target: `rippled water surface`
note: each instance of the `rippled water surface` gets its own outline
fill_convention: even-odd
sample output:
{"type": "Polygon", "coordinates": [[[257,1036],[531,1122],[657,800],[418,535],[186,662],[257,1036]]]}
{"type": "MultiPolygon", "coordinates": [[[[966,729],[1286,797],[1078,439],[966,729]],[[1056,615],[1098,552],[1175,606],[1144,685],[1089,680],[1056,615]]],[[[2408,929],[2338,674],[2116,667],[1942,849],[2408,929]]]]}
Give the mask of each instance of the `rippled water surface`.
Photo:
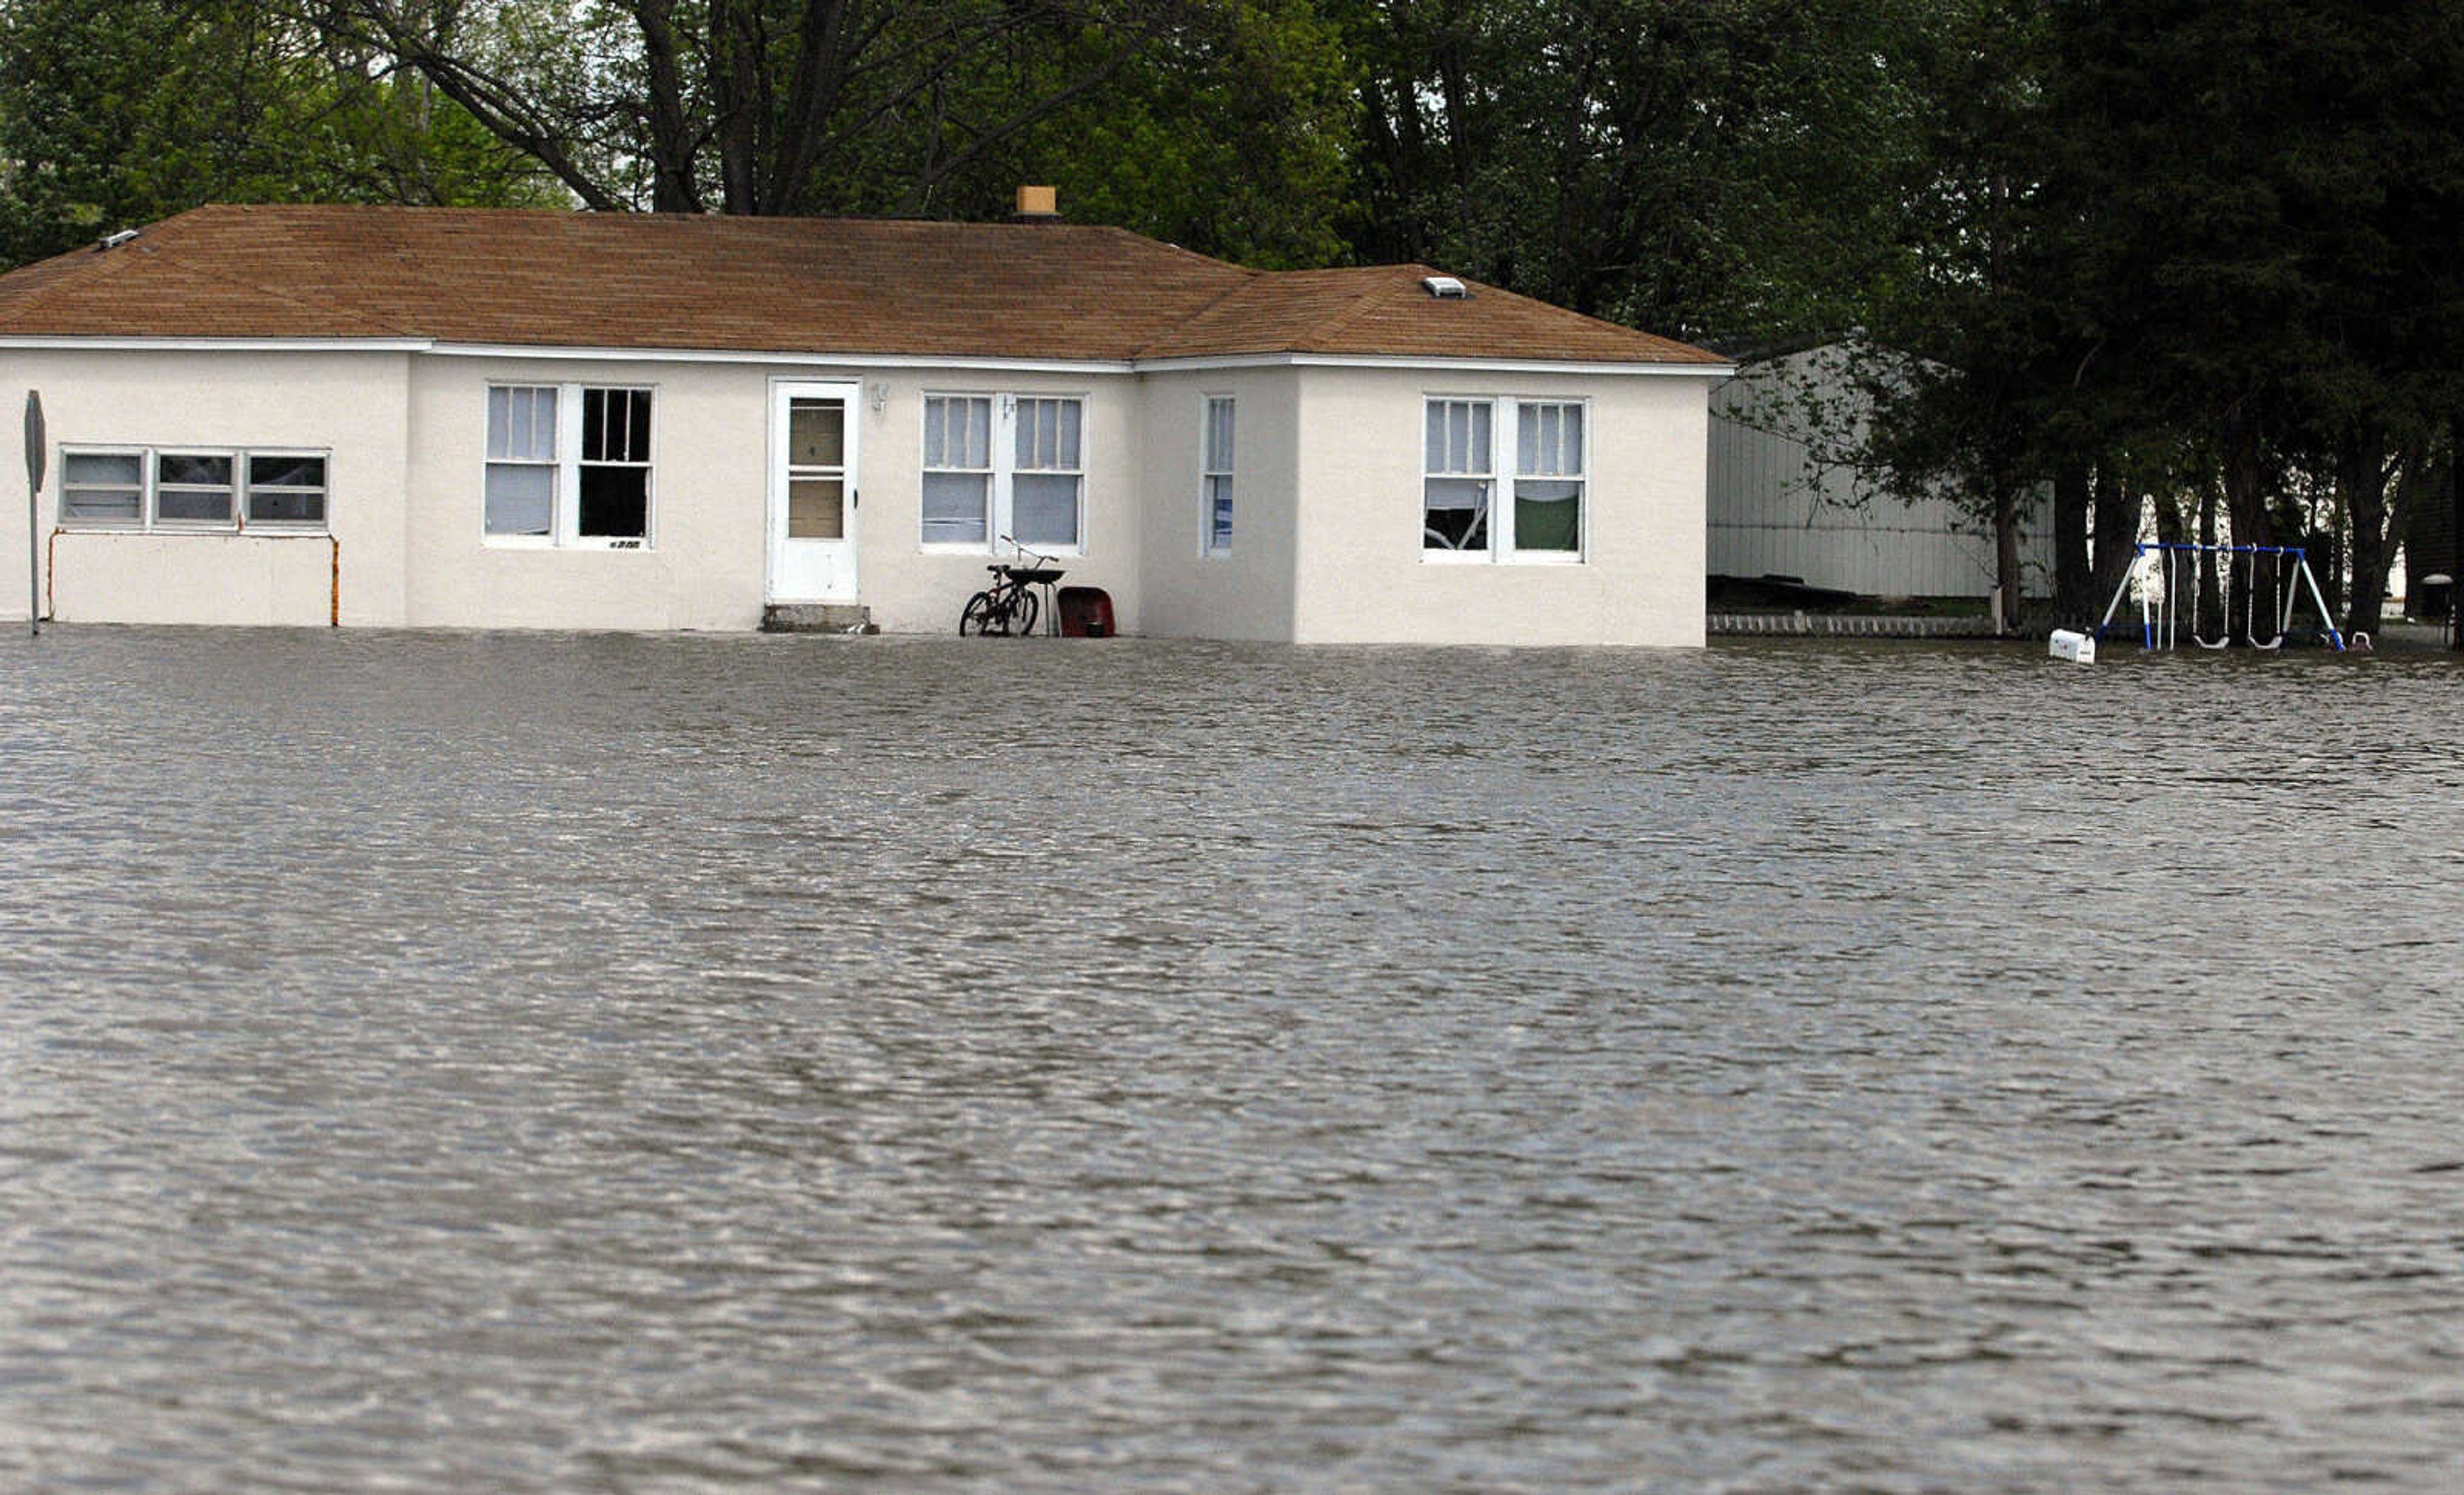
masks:
{"type": "Polygon", "coordinates": [[[2428,1491],[2464,1483],[2464,673],[2444,657],[2045,661],[2032,649],[1782,644],[1680,653],[1331,650],[1103,642],[61,630],[0,653],[0,1489],[561,1491],[2317,1490],[2344,1478],[2428,1491]]]}

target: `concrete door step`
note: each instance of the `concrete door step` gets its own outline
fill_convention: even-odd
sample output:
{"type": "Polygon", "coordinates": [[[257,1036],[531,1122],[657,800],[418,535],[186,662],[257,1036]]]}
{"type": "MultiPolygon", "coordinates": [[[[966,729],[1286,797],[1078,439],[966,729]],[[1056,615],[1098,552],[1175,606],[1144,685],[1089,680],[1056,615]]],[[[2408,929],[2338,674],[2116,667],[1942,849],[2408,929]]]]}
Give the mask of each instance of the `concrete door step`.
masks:
{"type": "Polygon", "coordinates": [[[766,632],[849,634],[874,634],[880,631],[870,619],[869,606],[861,605],[818,604],[771,604],[764,606],[760,627],[766,632]]]}

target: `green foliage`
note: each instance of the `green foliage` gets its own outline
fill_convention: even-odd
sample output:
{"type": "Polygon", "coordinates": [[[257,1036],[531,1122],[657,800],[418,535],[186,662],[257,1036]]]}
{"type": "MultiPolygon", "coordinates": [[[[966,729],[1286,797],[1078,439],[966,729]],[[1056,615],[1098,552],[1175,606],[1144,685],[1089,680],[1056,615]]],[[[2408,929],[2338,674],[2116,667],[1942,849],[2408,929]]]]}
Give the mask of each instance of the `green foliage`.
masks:
{"type": "Polygon", "coordinates": [[[471,121],[423,89],[324,49],[314,34],[246,0],[19,0],[0,12],[0,260],[14,263],[55,253],[119,227],[149,221],[208,201],[311,200],[492,203],[538,201],[537,172],[471,121]]]}
{"type": "Polygon", "coordinates": [[[1355,106],[1352,72],[1336,33],[1303,0],[1231,0],[1143,58],[1110,88],[1035,129],[1012,160],[997,165],[983,189],[999,192],[1003,182],[1055,183],[1073,217],[1116,225],[1263,269],[1340,263],[1349,253],[1339,231],[1347,193],[1355,106]]]}
{"type": "Polygon", "coordinates": [[[1765,341],[1854,323],[1875,285],[1906,271],[1898,216],[1925,171],[1917,67],[1932,43],[1936,6],[1906,0],[1353,0],[1343,15],[1365,74],[1360,241],[1371,258],[1427,259],[1578,309],[1680,335],[1737,341],[1765,341]]]}
{"type": "Polygon", "coordinates": [[[313,11],[326,33],[400,59],[594,208],[743,213],[854,213],[979,218],[1007,213],[1016,187],[1035,181],[1061,187],[1066,210],[1263,263],[1319,263],[1335,256],[1352,105],[1340,39],[1306,0],[609,0],[575,7],[487,0],[442,8],[426,0],[322,0],[313,11]]]}

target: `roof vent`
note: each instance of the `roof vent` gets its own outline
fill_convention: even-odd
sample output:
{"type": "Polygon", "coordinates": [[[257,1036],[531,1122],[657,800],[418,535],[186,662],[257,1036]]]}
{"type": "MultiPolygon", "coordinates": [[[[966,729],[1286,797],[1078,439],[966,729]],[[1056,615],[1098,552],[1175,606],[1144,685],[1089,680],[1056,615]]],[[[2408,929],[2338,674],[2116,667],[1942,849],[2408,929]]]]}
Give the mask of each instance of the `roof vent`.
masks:
{"type": "Polygon", "coordinates": [[[1465,282],[1451,275],[1434,275],[1422,278],[1419,283],[1432,297],[1440,299],[1468,299],[1471,293],[1465,282]]]}
{"type": "Polygon", "coordinates": [[[123,229],[108,234],[99,239],[97,246],[98,253],[106,252],[119,248],[139,238],[141,231],[134,229],[123,229]]]}

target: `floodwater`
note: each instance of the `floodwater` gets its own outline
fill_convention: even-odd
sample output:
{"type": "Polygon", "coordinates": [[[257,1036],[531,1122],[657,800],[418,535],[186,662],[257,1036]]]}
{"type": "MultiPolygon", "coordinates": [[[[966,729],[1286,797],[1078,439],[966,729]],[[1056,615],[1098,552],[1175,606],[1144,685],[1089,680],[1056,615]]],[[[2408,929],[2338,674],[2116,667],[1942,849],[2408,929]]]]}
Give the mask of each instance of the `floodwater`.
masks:
{"type": "Polygon", "coordinates": [[[2454,1489],[2464,1472],[2464,675],[2440,656],[2044,660],[2035,648],[1755,644],[1677,653],[1299,649],[1150,643],[60,629],[0,654],[0,1491],[1903,1491],[2454,1489]]]}

